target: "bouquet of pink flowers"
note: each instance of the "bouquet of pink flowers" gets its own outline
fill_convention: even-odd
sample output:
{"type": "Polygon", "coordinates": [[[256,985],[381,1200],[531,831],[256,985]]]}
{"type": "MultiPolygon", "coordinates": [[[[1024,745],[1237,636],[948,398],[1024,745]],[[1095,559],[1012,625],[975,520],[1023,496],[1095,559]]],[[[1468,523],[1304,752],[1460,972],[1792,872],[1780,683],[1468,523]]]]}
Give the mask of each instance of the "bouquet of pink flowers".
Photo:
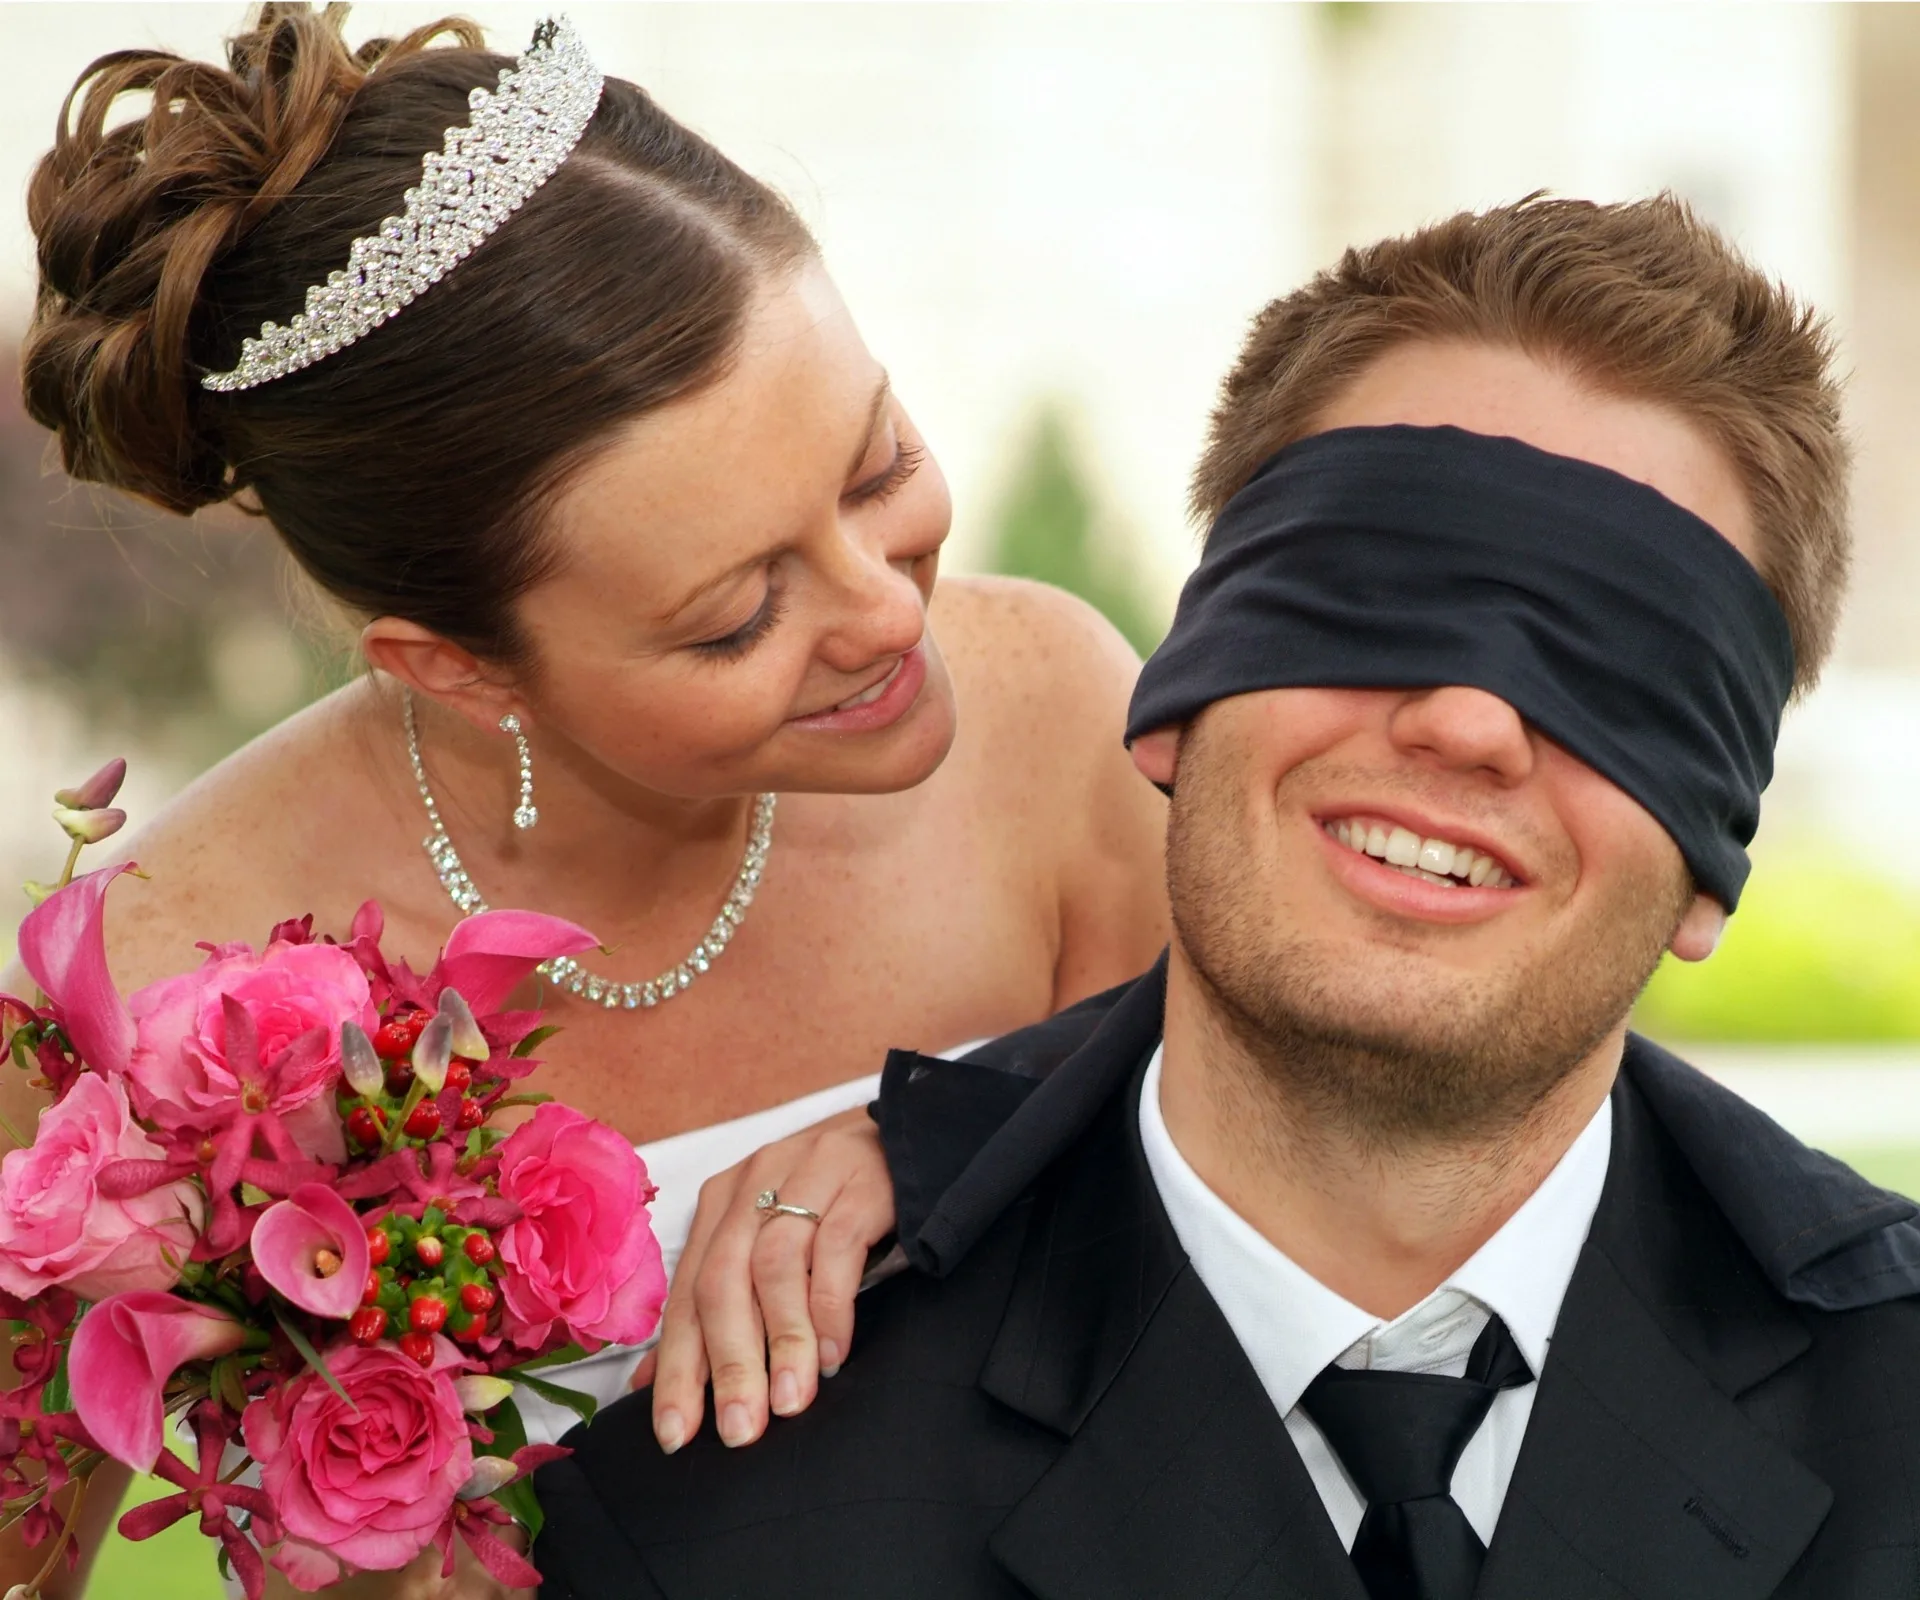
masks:
{"type": "Polygon", "coordinates": [[[451,1573],[456,1533],[503,1583],[537,1585],[538,1574],[502,1532],[540,1521],[527,1474],[564,1450],[529,1444],[509,1394],[517,1382],[590,1418],[593,1401],[538,1376],[541,1369],[653,1332],[666,1291],[661,1256],[646,1216],[653,1190],[635,1150],[613,1130],[523,1088],[548,1029],[535,1011],[501,1009],[539,962],[593,947],[593,937],[557,918],[503,910],[462,921],[428,974],[383,957],[378,905],[363,905],[344,943],[313,936],[310,918],[278,924],[262,947],[210,944],[199,968],[122,996],[107,973],[104,897],[130,865],[74,877],[78,849],[118,828],[119,762],[58,801],[72,845],[65,872],[20,928],[19,955],[41,991],[32,1001],[0,996],[0,1047],[53,1096],[31,1136],[0,1159],[0,1315],[14,1327],[15,1386],[0,1393],[0,1501],[30,1542],[56,1541],[28,1597],[65,1556],[88,1472],[107,1456],[170,1481],[180,1492],[127,1511],[119,1528],[137,1540],[193,1513],[254,1600],[270,1563],[305,1591],[359,1570],[397,1570],[434,1545],[451,1573]],[[191,1427],[194,1464],[165,1446],[169,1418],[191,1427]],[[535,1108],[509,1133],[494,1119],[514,1107],[535,1108]]]}

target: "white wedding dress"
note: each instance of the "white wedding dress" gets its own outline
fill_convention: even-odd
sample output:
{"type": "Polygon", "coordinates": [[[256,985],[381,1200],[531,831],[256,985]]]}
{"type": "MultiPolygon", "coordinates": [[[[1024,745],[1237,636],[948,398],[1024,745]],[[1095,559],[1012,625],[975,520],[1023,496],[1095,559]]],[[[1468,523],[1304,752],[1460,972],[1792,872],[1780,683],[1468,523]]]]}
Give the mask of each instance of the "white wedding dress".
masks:
{"type": "MultiPolygon", "coordinates": [[[[763,1147],[847,1109],[869,1103],[878,1091],[878,1074],[844,1083],[732,1120],[692,1130],[636,1147],[658,1192],[651,1206],[652,1223],[670,1279],[687,1241],[703,1182],[763,1147]]],[[[634,1369],[651,1342],[641,1346],[609,1346],[580,1362],[545,1370],[540,1376],[591,1395],[603,1407],[627,1393],[634,1369]]],[[[522,1388],[514,1396],[531,1442],[554,1442],[579,1420],[574,1413],[522,1388]]],[[[960,1054],[974,1047],[969,1044],[950,1054],[960,1054]]]]}

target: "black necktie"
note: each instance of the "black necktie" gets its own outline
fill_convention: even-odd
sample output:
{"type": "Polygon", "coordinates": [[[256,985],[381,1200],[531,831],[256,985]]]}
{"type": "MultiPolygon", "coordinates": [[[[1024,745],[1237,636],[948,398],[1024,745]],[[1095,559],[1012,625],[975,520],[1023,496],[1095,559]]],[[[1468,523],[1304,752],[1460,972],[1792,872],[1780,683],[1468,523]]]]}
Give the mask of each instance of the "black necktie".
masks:
{"type": "Polygon", "coordinates": [[[1351,1554],[1369,1600],[1470,1600],[1486,1550],[1449,1492],[1455,1465],[1500,1391],[1532,1381],[1532,1374],[1501,1318],[1494,1316],[1472,1347],[1464,1377],[1328,1367],[1308,1386],[1299,1403],[1325,1436],[1368,1505],[1351,1554]]]}

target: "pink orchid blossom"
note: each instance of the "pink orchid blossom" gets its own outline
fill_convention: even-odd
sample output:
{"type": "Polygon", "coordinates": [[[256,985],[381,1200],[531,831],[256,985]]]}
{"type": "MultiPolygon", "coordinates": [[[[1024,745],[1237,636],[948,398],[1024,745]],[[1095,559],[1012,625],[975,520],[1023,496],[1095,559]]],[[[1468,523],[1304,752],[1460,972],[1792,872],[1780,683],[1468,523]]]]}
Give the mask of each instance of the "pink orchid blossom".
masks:
{"type": "Polygon", "coordinates": [[[190,1468],[176,1454],[163,1450],[156,1459],[153,1474],[175,1485],[181,1492],[137,1505],[122,1515],[117,1529],[129,1542],[148,1539],[188,1515],[199,1514],[203,1533],[219,1540],[248,1600],[260,1600],[265,1584],[265,1566],[254,1540],[270,1544],[281,1537],[271,1500],[262,1489],[247,1484],[222,1482],[226,1444],[238,1427],[238,1420],[218,1404],[203,1401],[191,1412],[196,1440],[196,1467],[190,1468]],[[231,1518],[235,1509],[247,1514],[245,1529],[231,1518]]]}
{"type": "Polygon", "coordinates": [[[454,1533],[468,1545],[490,1576],[508,1588],[538,1588],[541,1575],[526,1558],[499,1537],[496,1529],[511,1525],[512,1517],[490,1496],[508,1483],[530,1475],[540,1467],[573,1454],[570,1448],[553,1445],[527,1445],[508,1458],[489,1456],[476,1459],[474,1474],[463,1487],[433,1541],[442,1554],[441,1579],[451,1578],[455,1569],[454,1533]]]}
{"type": "Polygon", "coordinates": [[[79,876],[43,901],[22,922],[17,938],[20,959],[41,990],[46,994],[64,1032],[79,1054],[96,1072],[112,1075],[124,1072],[133,1059],[136,1025],[107,968],[102,906],[107,888],[122,874],[136,869],[129,863],[79,876]]]}
{"type": "Polygon", "coordinates": [[[162,1451],[163,1390],[172,1373],[188,1362],[216,1357],[240,1348],[247,1341],[247,1328],[226,1313],[164,1293],[138,1291],[111,1297],[97,1304],[81,1318],[70,1345],[69,1374],[75,1409],[83,1425],[107,1454],[141,1472],[151,1472],[162,1451]]]}
{"type": "Polygon", "coordinates": [[[203,1210],[198,1189],[187,1181],[173,1182],[129,1198],[116,1198],[103,1190],[102,1175],[125,1161],[156,1159],[162,1150],[131,1118],[123,1084],[89,1072],[78,1079],[66,1097],[43,1112],[33,1144],[0,1158],[0,1289],[25,1298],[60,1284],[93,1301],[134,1289],[165,1290],[174,1284],[198,1234],[203,1210]]]}
{"type": "Polygon", "coordinates": [[[211,1161],[205,1182],[212,1202],[211,1223],[195,1248],[196,1259],[214,1259],[246,1243],[254,1215],[239,1208],[232,1192],[252,1159],[256,1139],[264,1141],[278,1163],[297,1168],[310,1152],[301,1148],[289,1127],[287,1109],[316,1105],[327,1113],[336,1138],[340,1130],[328,1104],[303,1099],[314,1076],[314,1065],[328,1049],[325,1028],[316,1027],[291,1039],[270,1059],[265,1058],[252,1014],[232,994],[223,997],[225,1069],[232,1074],[236,1093],[214,1112],[201,1150],[211,1147],[211,1161]]]}
{"type": "Polygon", "coordinates": [[[250,1236],[253,1262],[269,1285],[294,1304],[319,1316],[345,1321],[359,1307],[371,1265],[365,1223],[351,1207],[331,1189],[320,1184],[304,1184],[260,1215],[250,1236]]]}
{"type": "Polygon", "coordinates": [[[348,1020],[369,1031],[378,1026],[365,973],[347,952],[331,945],[278,943],[257,954],[242,945],[215,947],[200,968],[140,989],[128,1002],[138,1032],[128,1069],[136,1109],[164,1128],[200,1130],[224,1121],[248,1074],[288,1051],[297,1039],[318,1032],[319,1050],[303,1055],[299,1073],[279,1075],[269,1109],[306,1156],[338,1162],[345,1154],[329,1095],[339,1069],[339,1027],[348,1020]],[[237,1005],[250,1022],[236,1051],[228,1020],[237,1005]]]}

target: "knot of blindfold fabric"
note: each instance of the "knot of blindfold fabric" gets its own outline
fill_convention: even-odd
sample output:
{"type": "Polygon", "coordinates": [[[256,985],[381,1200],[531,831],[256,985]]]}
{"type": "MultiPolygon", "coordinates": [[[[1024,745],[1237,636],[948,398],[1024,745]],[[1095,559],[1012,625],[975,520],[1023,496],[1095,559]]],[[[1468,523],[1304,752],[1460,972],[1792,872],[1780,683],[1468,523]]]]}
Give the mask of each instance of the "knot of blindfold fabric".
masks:
{"type": "Polygon", "coordinates": [[[1455,1378],[1431,1374],[1327,1367],[1307,1388],[1299,1403],[1326,1438],[1367,1505],[1351,1554],[1369,1600],[1470,1600],[1486,1549],[1450,1493],[1456,1464],[1501,1390],[1533,1382],[1533,1375],[1503,1321],[1495,1315],[1473,1345],[1464,1377],[1455,1378]]]}

